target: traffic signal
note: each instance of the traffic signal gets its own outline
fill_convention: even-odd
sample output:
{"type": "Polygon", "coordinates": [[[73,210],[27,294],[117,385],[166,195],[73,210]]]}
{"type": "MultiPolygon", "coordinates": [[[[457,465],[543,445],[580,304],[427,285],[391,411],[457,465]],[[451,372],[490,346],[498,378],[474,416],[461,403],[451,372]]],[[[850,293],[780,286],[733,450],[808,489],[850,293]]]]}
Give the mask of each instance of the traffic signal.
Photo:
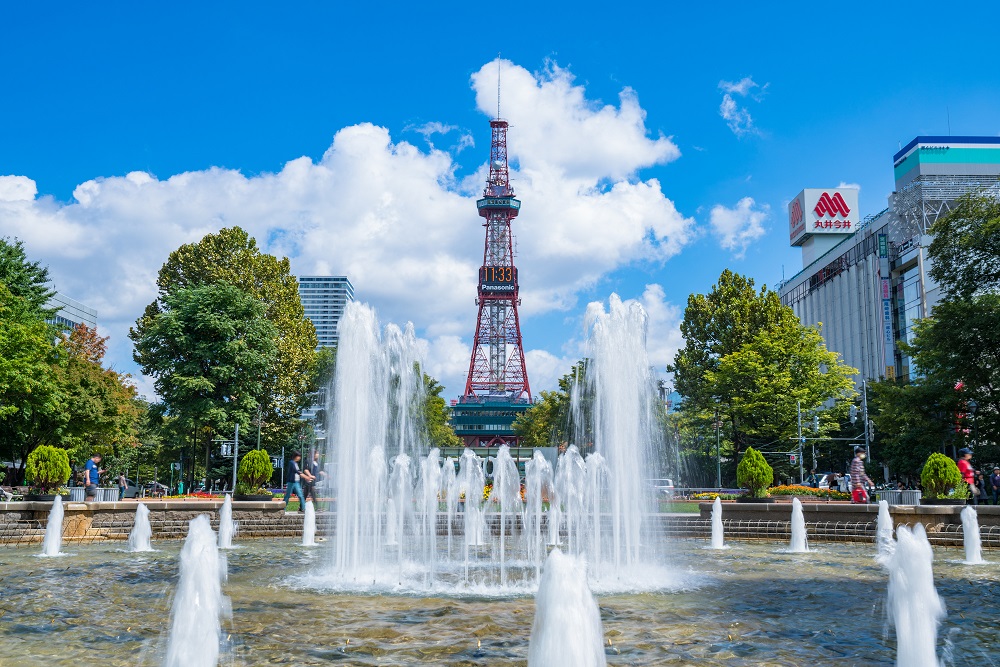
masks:
{"type": "Polygon", "coordinates": [[[819,419],[818,415],[814,415],[813,418],[813,431],[817,433],[819,432],[819,419]]]}
{"type": "Polygon", "coordinates": [[[857,406],[852,404],[849,409],[850,421],[852,424],[856,423],[858,416],[858,410],[857,406]]]}

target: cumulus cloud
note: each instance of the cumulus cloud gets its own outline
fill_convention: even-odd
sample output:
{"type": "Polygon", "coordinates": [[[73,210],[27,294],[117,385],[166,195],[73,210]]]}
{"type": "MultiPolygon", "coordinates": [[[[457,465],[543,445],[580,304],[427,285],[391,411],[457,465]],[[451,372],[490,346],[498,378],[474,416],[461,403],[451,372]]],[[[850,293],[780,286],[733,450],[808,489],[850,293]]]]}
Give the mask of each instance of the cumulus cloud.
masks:
{"type": "MultiPolygon", "coordinates": [[[[99,177],[79,185],[70,204],[39,195],[34,181],[24,176],[0,176],[0,228],[24,240],[30,255],[48,265],[58,290],[98,309],[101,328],[112,336],[109,356],[119,367],[132,365],[128,327],[155,296],[155,275],[171,250],[227,226],[240,225],[255,237],[265,251],[290,257],[295,274],[348,274],[359,298],[375,304],[385,322],[413,320],[428,343],[428,365],[453,393],[462,389],[475,315],[475,282],[484,240],[474,204],[485,180],[485,166],[462,178],[452,152],[394,140],[388,129],[365,123],[340,129],[319,161],[306,157],[289,160],[279,172],[246,176],[235,170],[215,168],[178,174],[162,180],[138,171],[122,177],[99,177]]],[[[611,271],[633,262],[665,262],[693,238],[693,220],[680,214],[657,180],[636,177],[642,168],[676,159],[680,153],[670,138],[650,135],[635,91],[622,90],[617,106],[593,102],[568,71],[551,64],[539,74],[503,61],[504,99],[509,113],[512,180],[524,206],[515,224],[524,316],[575,306],[578,292],[611,271]]],[[[495,60],[471,77],[478,107],[488,116],[495,108],[495,60]]],[[[427,137],[456,130],[444,122],[420,127],[427,137]]],[[[488,137],[485,121],[476,134],[488,137]]]]}
{"type": "Polygon", "coordinates": [[[837,187],[838,188],[847,188],[856,189],[860,191],[861,187],[859,183],[852,183],[841,181],[837,187]]]}
{"type": "Polygon", "coordinates": [[[759,85],[750,77],[745,77],[737,82],[723,80],[719,82],[718,87],[724,94],[719,109],[720,116],[725,120],[731,131],[739,137],[761,133],[754,123],[751,113],[746,106],[741,106],[733,96],[745,97],[750,96],[754,101],[761,102],[770,83],[759,85]]]}
{"type": "Polygon", "coordinates": [[[735,258],[742,258],[747,248],[750,244],[764,235],[766,231],[763,224],[769,214],[769,208],[767,204],[757,205],[752,197],[744,197],[738,201],[735,207],[729,208],[720,204],[713,207],[710,212],[710,226],[720,245],[724,249],[733,251],[735,258]]]}

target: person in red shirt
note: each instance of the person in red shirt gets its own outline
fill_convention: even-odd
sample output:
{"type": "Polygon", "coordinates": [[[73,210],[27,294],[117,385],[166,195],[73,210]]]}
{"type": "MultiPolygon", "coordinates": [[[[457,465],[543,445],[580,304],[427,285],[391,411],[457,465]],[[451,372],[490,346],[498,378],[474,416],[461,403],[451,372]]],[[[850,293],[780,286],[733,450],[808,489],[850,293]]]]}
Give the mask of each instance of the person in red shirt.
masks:
{"type": "Polygon", "coordinates": [[[972,455],[971,449],[967,448],[963,448],[958,451],[958,456],[957,465],[962,476],[963,482],[967,484],[969,489],[970,497],[969,504],[977,504],[977,497],[978,489],[975,484],[975,474],[974,469],[971,463],[972,455]]]}

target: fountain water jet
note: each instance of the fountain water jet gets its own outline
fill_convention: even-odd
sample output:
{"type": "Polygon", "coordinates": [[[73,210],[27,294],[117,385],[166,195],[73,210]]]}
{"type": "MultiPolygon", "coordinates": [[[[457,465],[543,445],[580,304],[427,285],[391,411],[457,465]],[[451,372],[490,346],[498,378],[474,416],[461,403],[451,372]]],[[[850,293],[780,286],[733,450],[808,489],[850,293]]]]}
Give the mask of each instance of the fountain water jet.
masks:
{"type": "Polygon", "coordinates": [[[130,533],[128,541],[128,551],[133,552],[148,552],[153,551],[151,544],[151,527],[149,517],[149,510],[145,503],[140,502],[137,507],[133,527],[130,533]]]}
{"type": "Polygon", "coordinates": [[[302,543],[303,546],[316,546],[315,536],[316,530],[316,522],[315,509],[313,500],[308,500],[304,509],[304,517],[302,543]]]}
{"type": "Polygon", "coordinates": [[[980,531],[977,510],[972,506],[966,506],[961,513],[961,517],[963,529],[965,560],[965,564],[982,564],[985,562],[982,556],[982,549],[980,531]]]}
{"type": "Polygon", "coordinates": [[[588,587],[585,569],[579,561],[555,548],[549,555],[544,565],[536,599],[536,610],[530,638],[528,661],[529,667],[603,667],[607,664],[603,646],[603,628],[598,607],[588,587]]]}
{"type": "Polygon", "coordinates": [[[58,493],[52,503],[44,536],[42,556],[51,557],[59,556],[61,547],[64,512],[62,498],[58,493]]]}
{"type": "Polygon", "coordinates": [[[897,649],[897,665],[901,667],[939,667],[941,663],[936,654],[936,645],[938,625],[945,616],[945,608],[935,589],[933,578],[933,553],[922,524],[917,524],[912,531],[907,526],[901,526],[896,530],[897,540],[895,551],[888,565],[890,575],[888,589],[888,618],[895,626],[897,649]]]}
{"type": "Polygon", "coordinates": [[[806,529],[804,519],[801,503],[798,498],[793,498],[791,520],[791,536],[789,552],[794,553],[804,553],[809,551],[807,543],[806,529]]]}
{"type": "Polygon", "coordinates": [[[712,514],[711,548],[716,549],[724,549],[724,534],[722,518],[722,507],[721,500],[718,496],[714,499],[712,514]]]}
{"type": "Polygon", "coordinates": [[[218,663],[221,639],[221,617],[224,612],[225,602],[221,589],[226,569],[225,560],[217,548],[216,536],[206,515],[200,515],[190,521],[188,534],[180,556],[180,578],[173,602],[167,653],[163,663],[163,667],[215,667],[218,663]]]}
{"type": "Polygon", "coordinates": [[[236,532],[236,524],[232,517],[232,496],[227,494],[219,511],[219,525],[218,538],[219,542],[218,546],[222,549],[231,549],[233,546],[233,538],[236,532]]]}
{"type": "Polygon", "coordinates": [[[879,510],[877,522],[876,542],[877,546],[877,553],[876,560],[883,565],[886,564],[891,557],[895,548],[895,541],[893,537],[894,527],[887,500],[881,500],[879,503],[879,510]]]}

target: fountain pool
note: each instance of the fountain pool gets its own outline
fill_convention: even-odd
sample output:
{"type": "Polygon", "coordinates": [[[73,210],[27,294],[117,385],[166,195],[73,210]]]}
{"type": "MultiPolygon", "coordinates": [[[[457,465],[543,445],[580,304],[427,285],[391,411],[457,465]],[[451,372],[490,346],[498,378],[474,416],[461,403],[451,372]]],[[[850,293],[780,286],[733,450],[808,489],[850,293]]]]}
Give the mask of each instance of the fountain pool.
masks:
{"type": "MultiPolygon", "coordinates": [[[[685,574],[674,590],[598,595],[608,665],[732,665],[895,664],[895,639],[885,614],[888,574],[875,562],[873,544],[816,543],[808,554],[779,553],[774,542],[730,542],[730,550],[704,550],[704,540],[675,540],[669,561],[674,569],[685,574]]],[[[302,547],[296,539],[249,541],[227,554],[229,575],[221,590],[231,600],[232,614],[222,622],[223,639],[228,639],[221,664],[473,665],[496,667],[526,664],[535,607],[534,596],[374,595],[316,590],[314,572],[325,571],[327,556],[322,549],[302,547]]],[[[0,599],[0,664],[17,667],[44,663],[52,667],[78,665],[81,647],[100,655],[102,666],[161,665],[165,653],[172,601],[178,580],[180,541],[158,543],[159,551],[126,555],[117,543],[63,546],[68,558],[40,559],[26,549],[0,548],[5,593],[0,599]]],[[[960,548],[935,548],[934,577],[938,592],[950,611],[938,634],[952,642],[952,653],[966,664],[983,664],[996,639],[995,610],[982,602],[985,589],[1000,587],[1000,569],[962,566],[960,548]]]]}

